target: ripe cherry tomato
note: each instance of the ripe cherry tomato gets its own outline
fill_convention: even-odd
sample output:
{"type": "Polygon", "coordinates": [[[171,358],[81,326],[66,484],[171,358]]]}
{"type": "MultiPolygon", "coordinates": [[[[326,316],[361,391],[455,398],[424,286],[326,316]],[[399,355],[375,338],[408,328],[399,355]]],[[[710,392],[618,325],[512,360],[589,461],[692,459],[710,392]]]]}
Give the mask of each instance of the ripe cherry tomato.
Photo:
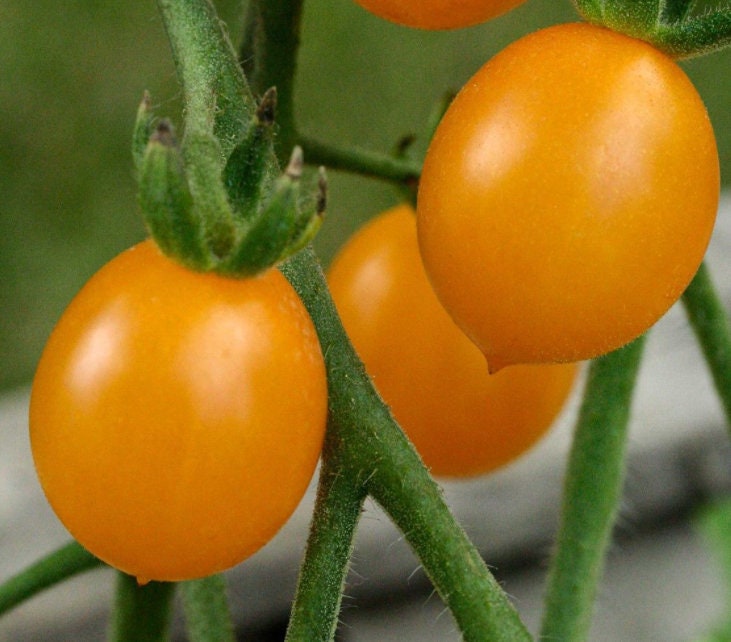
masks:
{"type": "Polygon", "coordinates": [[[43,353],[33,385],[30,413],[31,446],[38,476],[50,504],[72,535],[94,555],[141,580],[180,580],[210,575],[242,561],[270,540],[299,503],[315,469],[323,439],[327,405],[325,370],[314,327],[297,295],[280,272],[273,268],[254,278],[237,280],[189,271],[163,256],[150,240],[124,252],[101,269],[80,291],[57,324],[43,353]]]}
{"type": "Polygon", "coordinates": [[[712,231],[719,198],[719,164],[713,131],[700,97],[678,64],[648,44],[599,27],[580,24],[554,26],[520,39],[482,67],[459,93],[440,124],[426,156],[418,197],[418,236],[425,267],[438,296],[460,327],[477,343],[494,371],[507,364],[582,360],[616,349],[646,331],[678,298],[699,267],[712,231]]]}
{"type": "Polygon", "coordinates": [[[492,19],[522,4],[526,0],[361,0],[356,0],[363,8],[384,19],[405,26],[434,30],[451,29],[472,26],[492,19]]]}
{"type": "Polygon", "coordinates": [[[414,211],[404,204],[384,213],[369,223],[351,238],[335,259],[329,271],[328,279],[331,291],[345,328],[378,389],[427,465],[435,475],[462,477],[488,472],[514,459],[534,444],[547,430],[566,400],[577,370],[576,364],[516,366],[490,376],[483,355],[456,326],[439,303],[429,284],[419,256],[414,211]]]}

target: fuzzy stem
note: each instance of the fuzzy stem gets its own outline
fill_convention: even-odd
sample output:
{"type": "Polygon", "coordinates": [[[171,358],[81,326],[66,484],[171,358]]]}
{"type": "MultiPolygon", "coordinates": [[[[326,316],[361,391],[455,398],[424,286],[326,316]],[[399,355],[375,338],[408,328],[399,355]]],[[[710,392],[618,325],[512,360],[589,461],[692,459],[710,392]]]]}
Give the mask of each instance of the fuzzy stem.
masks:
{"type": "MultiPolygon", "coordinates": [[[[519,642],[531,638],[504,592],[490,573],[481,557],[451,514],[436,483],[430,477],[413,448],[393,419],[370,382],[339,321],[323,275],[313,251],[306,249],[288,260],[281,268],[298,292],[314,321],[326,360],[329,384],[331,420],[329,438],[339,445],[338,457],[342,461],[329,464],[343,474],[356,476],[402,531],[440,595],[452,612],[465,640],[519,642]]],[[[350,542],[342,541],[341,546],[350,546],[350,542]]]]}
{"type": "Polygon", "coordinates": [[[726,311],[714,287],[708,268],[704,262],[683,295],[682,300],[687,315],[703,352],[725,412],[729,428],[731,431],[731,329],[726,311]]]}
{"type": "Polygon", "coordinates": [[[276,87],[278,96],[277,119],[279,134],[276,144],[277,152],[280,163],[285,163],[297,141],[294,102],[294,83],[300,38],[300,28],[303,0],[249,0],[253,6],[248,12],[245,30],[250,38],[253,33],[253,47],[246,45],[249,49],[253,49],[254,58],[251,85],[255,94],[262,95],[271,87],[276,87]],[[252,25],[250,21],[258,21],[257,25],[252,25]]]}
{"type": "Polygon", "coordinates": [[[101,561],[76,542],[73,541],[34,563],[16,575],[0,585],[0,615],[24,601],[36,595],[46,589],[77,574],[104,565],[101,561]]]}
{"type": "Polygon", "coordinates": [[[140,587],[135,577],[118,572],[116,601],[109,638],[113,642],[163,642],[169,639],[169,630],[172,612],[172,601],[176,585],[172,583],[152,582],[140,587]]]}
{"type": "Polygon", "coordinates": [[[309,137],[300,137],[299,142],[303,149],[305,161],[310,164],[319,165],[324,165],[333,170],[341,170],[355,173],[365,176],[379,178],[402,184],[415,184],[418,180],[421,170],[421,165],[407,158],[400,158],[367,150],[341,147],[332,144],[328,144],[309,137]]]}
{"type": "Polygon", "coordinates": [[[558,546],[549,570],[544,618],[541,639],[579,642],[586,639],[590,628],[594,600],[622,491],[627,432],[631,401],[645,339],[639,338],[627,346],[594,361],[590,369],[566,474],[558,546]]]}
{"type": "Polygon", "coordinates": [[[201,579],[189,581],[182,583],[181,590],[189,642],[234,642],[235,638],[233,625],[227,602],[225,578],[221,575],[216,575],[201,579]]]}
{"type": "Polygon", "coordinates": [[[340,468],[338,451],[343,444],[333,436],[338,432],[333,428],[328,431],[324,448],[316,503],[305,556],[303,560],[286,640],[290,642],[325,642],[333,638],[337,626],[343,589],[353,545],[353,540],[366,492],[353,473],[340,468]]]}

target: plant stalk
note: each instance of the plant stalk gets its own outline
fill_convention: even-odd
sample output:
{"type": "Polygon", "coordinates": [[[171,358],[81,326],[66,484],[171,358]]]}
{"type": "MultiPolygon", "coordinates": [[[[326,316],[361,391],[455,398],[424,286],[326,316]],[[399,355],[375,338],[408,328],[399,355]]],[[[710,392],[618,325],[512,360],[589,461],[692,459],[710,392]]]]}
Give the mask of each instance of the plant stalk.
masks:
{"type": "Polygon", "coordinates": [[[631,402],[644,344],[643,336],[625,347],[593,361],[591,365],[567,469],[557,546],[549,571],[541,639],[580,642],[587,639],[590,627],[594,601],[621,496],[624,477],[626,444],[631,402]]]}

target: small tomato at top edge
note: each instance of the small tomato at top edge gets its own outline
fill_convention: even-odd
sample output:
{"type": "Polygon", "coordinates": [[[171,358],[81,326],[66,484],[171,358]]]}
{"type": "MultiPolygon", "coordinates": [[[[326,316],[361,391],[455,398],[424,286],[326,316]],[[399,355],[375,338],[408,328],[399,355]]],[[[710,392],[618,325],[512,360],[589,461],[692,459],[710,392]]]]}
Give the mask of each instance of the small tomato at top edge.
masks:
{"type": "Polygon", "coordinates": [[[461,28],[480,24],[498,16],[522,4],[526,0],[364,0],[356,0],[362,7],[381,18],[404,26],[432,30],[441,30],[461,28]]]}
{"type": "Polygon", "coordinates": [[[644,42],[599,27],[582,24],[565,24],[544,29],[518,40],[485,64],[457,95],[437,129],[426,156],[418,194],[418,231],[421,254],[430,280],[446,310],[486,356],[493,371],[510,364],[582,360],[604,354],[631,341],[652,326],[680,296],[701,264],[713,228],[720,190],[719,162],[713,130],[700,96],[675,61],[644,42]]]}
{"type": "Polygon", "coordinates": [[[375,385],[427,465],[435,475],[453,477],[473,476],[491,471],[511,461],[526,451],[546,432],[566,401],[578,369],[575,364],[510,367],[495,375],[489,375],[484,357],[456,326],[439,303],[428,282],[418,252],[415,217],[411,206],[401,205],[381,214],[358,231],[341,249],[328,272],[328,283],[343,324],[375,385]]]}
{"type": "Polygon", "coordinates": [[[325,370],[315,329],[296,293],[281,273],[273,268],[253,278],[233,279],[190,271],[165,257],[150,240],[119,255],[96,273],[75,297],[52,332],[34,378],[30,409],[30,437],[35,466],[46,497],[61,521],[83,546],[107,563],[141,580],[175,581],[207,576],[237,564],[268,542],[289,517],[301,499],[315,470],[324,436],[327,402],[325,370]]]}

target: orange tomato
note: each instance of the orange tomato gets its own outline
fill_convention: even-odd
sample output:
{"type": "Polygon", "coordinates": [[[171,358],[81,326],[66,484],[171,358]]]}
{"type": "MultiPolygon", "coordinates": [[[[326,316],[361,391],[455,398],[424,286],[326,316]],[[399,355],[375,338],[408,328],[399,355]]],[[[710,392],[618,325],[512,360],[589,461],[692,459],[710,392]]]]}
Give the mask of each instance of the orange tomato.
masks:
{"type": "Polygon", "coordinates": [[[489,376],[483,355],[455,325],[439,303],[428,282],[418,252],[415,217],[412,207],[401,205],[378,216],[353,236],[336,257],[328,273],[329,286],[345,328],[377,388],[428,467],[435,475],[461,477],[485,473],[509,462],[531,447],[547,430],[565,402],[578,370],[575,364],[548,366],[517,366],[489,376]]]}
{"type": "Polygon", "coordinates": [[[75,297],[55,328],[42,355],[33,386],[30,413],[31,446],[39,479],[52,508],[74,537],[94,555],[141,580],[186,580],[218,572],[243,560],[269,541],[299,503],[315,469],[324,435],[327,404],[325,370],[315,330],[296,293],[278,270],[271,269],[256,277],[238,280],[192,272],[163,256],[149,240],[123,253],[102,268],[75,297]]]}
{"type": "Polygon", "coordinates": [[[365,0],[355,0],[363,7],[372,13],[386,20],[405,26],[435,30],[460,28],[475,25],[492,19],[522,4],[526,0],[365,0]]]}
{"type": "Polygon", "coordinates": [[[481,68],[456,97],[439,126],[426,156],[418,197],[418,233],[422,257],[431,282],[447,311],[484,353],[493,371],[508,364],[581,360],[610,352],[642,334],[677,300],[699,267],[712,231],[719,198],[719,164],[713,131],[703,104],[691,82],[675,62],[646,43],[597,26],[567,24],[544,29],[515,42],[481,68]]]}

